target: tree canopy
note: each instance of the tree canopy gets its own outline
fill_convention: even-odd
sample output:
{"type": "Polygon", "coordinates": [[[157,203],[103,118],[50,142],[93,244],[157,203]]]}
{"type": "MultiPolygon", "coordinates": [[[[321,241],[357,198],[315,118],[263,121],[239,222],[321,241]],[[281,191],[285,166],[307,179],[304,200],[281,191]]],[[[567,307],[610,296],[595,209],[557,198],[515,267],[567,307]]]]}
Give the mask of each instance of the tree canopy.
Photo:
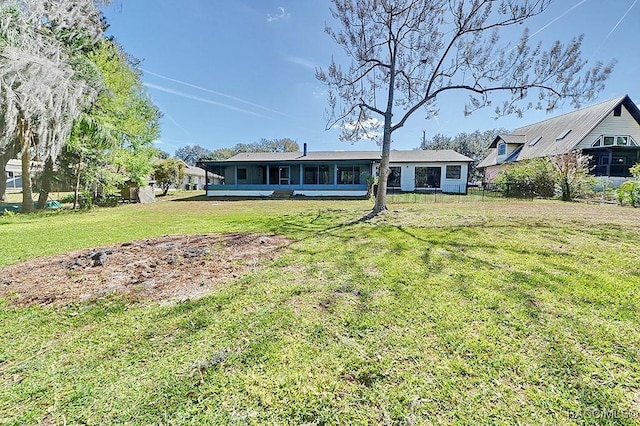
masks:
{"type": "Polygon", "coordinates": [[[403,127],[408,118],[419,110],[428,118],[437,114],[438,100],[454,91],[470,93],[464,110],[467,115],[480,108],[491,106],[494,93],[500,93],[503,101],[494,106],[496,115],[519,114],[530,108],[553,109],[558,103],[567,99],[575,106],[594,97],[612,71],[613,63],[607,67],[598,62],[588,70],[580,52],[583,36],[577,36],[565,44],[557,40],[545,49],[541,43],[533,45],[527,28],[516,42],[501,42],[501,35],[507,28],[518,26],[545,12],[552,0],[333,0],[332,15],[338,23],[336,29],[327,25],[326,32],[344,50],[351,64],[344,68],[334,59],[327,69],[317,69],[317,78],[329,86],[329,114],[327,127],[341,126],[343,139],[356,140],[371,137],[371,125],[382,124],[382,155],[379,184],[373,215],[386,209],[386,181],[392,133],[403,127]],[[536,103],[529,98],[530,93],[538,96],[536,103]]]}
{"type": "Polygon", "coordinates": [[[72,133],[60,159],[60,167],[75,181],[76,196],[81,187],[85,189],[100,187],[103,194],[114,195],[127,180],[142,185],[153,170],[152,158],[158,153],[151,143],[159,136],[159,124],[160,114],[157,108],[146,94],[142,85],[137,61],[128,56],[115,41],[105,39],[96,44],[87,55],[99,72],[103,83],[103,87],[94,103],[76,119],[72,133]]]}
{"type": "Polygon", "coordinates": [[[0,167],[18,152],[22,155],[23,211],[28,212],[33,208],[30,173],[31,158],[36,158],[43,163],[45,171],[41,177],[39,207],[46,199],[56,159],[62,153],[61,168],[75,179],[77,188],[94,184],[109,192],[127,179],[141,184],[152,171],[151,159],[156,152],[150,145],[159,135],[159,112],[146,94],[141,82],[137,61],[127,55],[115,41],[103,38],[103,29],[107,25],[98,6],[108,1],[90,0],[0,0],[0,122],[5,123],[0,140],[0,167]]]}
{"type": "MultiPolygon", "coordinates": [[[[3,116],[4,127],[0,142],[0,150],[4,151],[11,142],[17,138],[21,150],[24,176],[28,176],[32,155],[37,155],[44,161],[54,161],[71,132],[73,122],[85,106],[91,103],[97,94],[100,82],[95,71],[82,55],[83,46],[102,34],[101,14],[96,1],[90,0],[60,0],[55,2],[40,0],[14,0],[0,2],[0,112],[3,116]]],[[[30,180],[25,178],[23,182],[23,211],[29,211],[33,208],[30,180]]]]}
{"type": "Polygon", "coordinates": [[[175,156],[190,165],[195,165],[196,162],[203,160],[224,160],[242,152],[294,152],[299,151],[299,146],[297,142],[289,138],[275,139],[270,140],[262,138],[259,142],[251,143],[239,143],[230,148],[222,148],[210,151],[198,145],[187,145],[176,150],[175,156]]]}
{"type": "Polygon", "coordinates": [[[469,174],[471,178],[475,173],[475,166],[489,154],[490,150],[489,145],[499,134],[507,134],[511,132],[503,128],[498,128],[484,131],[479,130],[469,133],[464,132],[452,137],[441,134],[436,134],[428,139],[424,137],[420,145],[420,149],[451,149],[475,160],[470,169],[469,174]]]}

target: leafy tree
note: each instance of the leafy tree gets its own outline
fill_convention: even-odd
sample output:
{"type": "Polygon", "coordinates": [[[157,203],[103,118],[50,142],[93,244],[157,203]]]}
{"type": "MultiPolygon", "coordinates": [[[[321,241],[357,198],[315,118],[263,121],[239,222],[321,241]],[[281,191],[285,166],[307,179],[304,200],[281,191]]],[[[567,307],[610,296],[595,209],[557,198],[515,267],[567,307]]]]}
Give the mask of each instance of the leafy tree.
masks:
{"type": "Polygon", "coordinates": [[[95,103],[75,121],[73,131],[59,161],[61,168],[74,180],[76,200],[82,189],[87,190],[92,187],[95,193],[99,187],[104,195],[115,195],[127,180],[143,185],[153,170],[152,160],[157,154],[158,150],[152,147],[152,143],[159,135],[159,125],[160,113],[147,95],[141,81],[137,61],[125,54],[120,46],[112,40],[102,40],[86,55],[99,71],[103,86],[95,103]]]}
{"type": "Polygon", "coordinates": [[[299,146],[297,142],[287,137],[282,139],[275,139],[271,140],[263,139],[256,143],[240,143],[231,148],[223,148],[210,151],[196,145],[192,147],[188,146],[181,148],[176,151],[176,157],[180,158],[188,164],[192,165],[201,160],[225,160],[239,153],[246,152],[294,152],[299,151],[299,146]]]}
{"type": "Polygon", "coordinates": [[[155,154],[157,158],[164,160],[171,158],[171,156],[168,152],[158,149],[157,149],[155,154]]]}
{"type": "Polygon", "coordinates": [[[211,151],[204,148],[199,145],[186,145],[186,146],[179,148],[175,151],[175,157],[181,159],[187,164],[192,166],[196,164],[196,162],[200,161],[204,159],[208,159],[211,155],[211,151]]]}
{"type": "Polygon", "coordinates": [[[350,58],[351,64],[346,70],[333,60],[327,70],[319,69],[316,77],[328,85],[330,114],[327,128],[341,124],[342,139],[354,141],[371,135],[371,125],[375,117],[381,118],[382,132],[382,152],[378,192],[372,214],[377,214],[386,209],[386,188],[392,133],[403,127],[408,118],[421,109],[428,117],[437,114],[437,100],[453,91],[462,91],[471,94],[464,111],[468,114],[491,103],[490,96],[495,92],[501,93],[505,101],[496,107],[496,115],[519,114],[530,107],[553,109],[559,101],[568,98],[574,106],[593,97],[603,86],[613,67],[597,64],[582,76],[586,63],[580,56],[582,36],[573,39],[566,46],[556,41],[546,52],[541,45],[531,46],[527,28],[515,45],[500,42],[501,31],[521,24],[545,11],[552,0],[332,0],[334,18],[340,22],[338,30],[327,26],[326,31],[350,58]],[[531,91],[536,91],[539,101],[536,105],[525,100],[531,91]]]}
{"type": "Polygon", "coordinates": [[[256,144],[252,144],[247,151],[237,151],[240,152],[295,152],[300,150],[299,146],[297,142],[291,139],[287,138],[281,139],[274,139],[272,140],[262,139],[256,144]]]}
{"type": "Polygon", "coordinates": [[[589,173],[589,164],[592,157],[582,154],[580,151],[576,150],[563,154],[557,155],[551,158],[551,163],[553,167],[555,179],[557,185],[560,198],[564,201],[571,201],[577,198],[583,197],[591,193],[594,185],[594,179],[589,173]]]}
{"type": "Polygon", "coordinates": [[[185,173],[184,174],[185,164],[182,160],[175,158],[169,158],[157,162],[154,166],[154,175],[157,183],[163,190],[163,195],[166,195],[171,187],[180,185],[184,179],[185,173]]]}
{"type": "Polygon", "coordinates": [[[43,0],[16,0],[0,2],[0,112],[3,116],[4,125],[3,134],[0,138],[0,150],[17,138],[21,151],[23,183],[23,212],[29,212],[34,208],[30,180],[30,166],[32,157],[36,155],[44,161],[54,161],[71,132],[73,122],[85,106],[89,105],[96,95],[99,82],[81,54],[82,45],[93,40],[102,33],[101,14],[96,2],[92,0],[60,0],[55,2],[43,0]]]}
{"type": "Polygon", "coordinates": [[[488,155],[490,150],[489,145],[499,134],[510,133],[507,129],[500,128],[483,131],[477,130],[471,133],[461,133],[452,138],[441,134],[436,134],[430,139],[423,139],[419,149],[451,149],[473,159],[474,163],[470,165],[469,177],[473,179],[482,177],[476,171],[477,164],[488,155]]]}
{"type": "Polygon", "coordinates": [[[233,156],[238,153],[232,148],[222,148],[211,151],[210,155],[205,158],[202,159],[204,160],[225,160],[233,156]]]}

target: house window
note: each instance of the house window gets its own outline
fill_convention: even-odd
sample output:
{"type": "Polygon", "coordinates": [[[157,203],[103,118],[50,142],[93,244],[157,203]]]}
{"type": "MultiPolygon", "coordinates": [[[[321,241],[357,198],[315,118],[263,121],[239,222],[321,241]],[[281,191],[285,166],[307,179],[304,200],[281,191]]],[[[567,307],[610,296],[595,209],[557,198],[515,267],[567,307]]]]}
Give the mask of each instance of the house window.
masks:
{"type": "Polygon", "coordinates": [[[341,166],[337,168],[338,180],[337,184],[360,184],[360,166],[341,166]]]}
{"type": "Polygon", "coordinates": [[[313,185],[318,184],[331,184],[333,179],[331,173],[330,174],[331,168],[327,165],[322,165],[318,166],[304,166],[304,184],[309,184],[313,185]]]}
{"type": "Polygon", "coordinates": [[[622,104],[618,104],[614,109],[614,115],[615,117],[619,117],[621,116],[622,108],[622,104]]]}
{"type": "Polygon", "coordinates": [[[613,146],[638,146],[634,139],[630,136],[626,135],[612,136],[606,136],[602,135],[592,145],[592,147],[613,146]]]}
{"type": "Polygon", "coordinates": [[[415,188],[440,188],[441,172],[441,167],[415,167],[415,188]]]}
{"type": "Polygon", "coordinates": [[[506,153],[506,144],[504,143],[500,143],[498,146],[498,155],[505,155],[506,153]]]}
{"type": "Polygon", "coordinates": [[[238,168],[237,171],[237,179],[240,180],[247,180],[247,169],[245,168],[238,168]]]}
{"type": "Polygon", "coordinates": [[[459,165],[447,165],[446,168],[446,179],[460,179],[461,177],[461,166],[459,165]]]}
{"type": "Polygon", "coordinates": [[[390,167],[390,172],[387,179],[387,187],[393,188],[397,188],[401,187],[401,167],[390,167]]]}

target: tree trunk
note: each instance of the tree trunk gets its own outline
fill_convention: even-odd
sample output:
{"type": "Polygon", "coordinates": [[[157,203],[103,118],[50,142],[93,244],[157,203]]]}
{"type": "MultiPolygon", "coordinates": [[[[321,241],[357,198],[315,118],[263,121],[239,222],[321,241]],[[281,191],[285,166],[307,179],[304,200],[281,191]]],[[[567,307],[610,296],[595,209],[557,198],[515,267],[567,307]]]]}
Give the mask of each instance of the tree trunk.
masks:
{"type": "Polygon", "coordinates": [[[387,178],[389,174],[389,163],[391,136],[391,118],[385,118],[381,160],[378,172],[378,184],[375,204],[371,214],[376,215],[387,209],[386,203],[387,187],[387,178]]]}
{"type": "Polygon", "coordinates": [[[0,156],[0,203],[5,202],[6,200],[6,191],[7,179],[6,166],[9,160],[8,156],[5,154],[0,156]]]}
{"type": "Polygon", "coordinates": [[[22,190],[23,194],[22,211],[24,213],[28,213],[34,211],[30,173],[30,164],[31,160],[30,153],[30,145],[31,139],[29,134],[28,125],[25,119],[20,114],[19,121],[19,139],[22,151],[21,159],[22,163],[22,190]]]}
{"type": "Polygon", "coordinates": [[[30,174],[30,163],[31,159],[30,157],[29,146],[23,147],[22,158],[22,190],[23,194],[22,211],[24,213],[28,213],[34,211],[32,192],[30,174]]]}
{"type": "Polygon", "coordinates": [[[389,80],[387,90],[387,103],[384,118],[383,140],[382,147],[381,160],[378,173],[379,177],[378,182],[378,187],[375,205],[372,211],[372,215],[376,215],[388,209],[386,204],[387,186],[387,178],[390,172],[389,167],[391,136],[393,130],[392,127],[393,109],[394,103],[396,50],[394,49],[390,60],[391,65],[389,71],[389,80]]]}
{"type": "Polygon", "coordinates": [[[51,193],[52,181],[54,177],[53,168],[53,160],[49,157],[46,161],[44,167],[43,173],[41,178],[41,182],[38,200],[37,205],[37,209],[45,209],[48,198],[50,191],[51,193]]]}

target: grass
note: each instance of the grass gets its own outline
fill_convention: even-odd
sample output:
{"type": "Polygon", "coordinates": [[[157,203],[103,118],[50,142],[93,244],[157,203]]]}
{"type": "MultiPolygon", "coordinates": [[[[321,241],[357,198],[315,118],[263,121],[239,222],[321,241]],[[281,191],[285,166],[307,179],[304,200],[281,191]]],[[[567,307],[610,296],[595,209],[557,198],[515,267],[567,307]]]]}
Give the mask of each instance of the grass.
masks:
{"type": "Polygon", "coordinates": [[[502,200],[428,203],[404,199],[390,205],[390,213],[370,222],[356,222],[371,206],[366,201],[164,201],[149,205],[131,205],[82,213],[62,212],[0,218],[0,264],[6,265],[36,256],[167,234],[245,231],[284,234],[294,241],[283,255],[266,267],[225,285],[208,297],[172,306],[128,305],[116,296],[63,308],[12,308],[8,301],[0,301],[0,424],[66,423],[113,424],[253,423],[300,424],[442,423],[485,424],[640,424],[640,229],[640,210],[612,206],[502,200]]]}

